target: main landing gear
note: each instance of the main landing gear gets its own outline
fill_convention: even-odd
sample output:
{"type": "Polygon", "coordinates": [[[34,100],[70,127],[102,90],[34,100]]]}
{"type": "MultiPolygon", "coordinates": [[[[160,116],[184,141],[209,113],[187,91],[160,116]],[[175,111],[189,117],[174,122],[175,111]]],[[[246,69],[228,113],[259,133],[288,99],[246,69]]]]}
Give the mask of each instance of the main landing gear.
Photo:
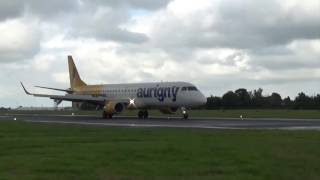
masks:
{"type": "Polygon", "coordinates": [[[147,119],[148,117],[148,111],[146,110],[139,110],[138,114],[138,118],[141,119],[147,119]]]}
{"type": "Polygon", "coordinates": [[[107,112],[103,111],[102,114],[103,119],[112,119],[113,115],[114,114],[108,114],[107,112]]]}

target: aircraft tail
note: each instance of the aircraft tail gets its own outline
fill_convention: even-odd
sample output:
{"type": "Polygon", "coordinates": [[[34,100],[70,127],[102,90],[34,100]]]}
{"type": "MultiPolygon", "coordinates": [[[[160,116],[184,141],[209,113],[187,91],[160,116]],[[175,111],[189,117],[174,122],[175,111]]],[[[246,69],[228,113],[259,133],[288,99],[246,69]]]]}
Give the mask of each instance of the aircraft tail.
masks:
{"type": "Polygon", "coordinates": [[[72,56],[68,56],[69,75],[70,79],[70,86],[72,90],[75,88],[83,86],[86,86],[86,83],[82,81],[80,77],[76,67],[73,60],[72,56]]]}

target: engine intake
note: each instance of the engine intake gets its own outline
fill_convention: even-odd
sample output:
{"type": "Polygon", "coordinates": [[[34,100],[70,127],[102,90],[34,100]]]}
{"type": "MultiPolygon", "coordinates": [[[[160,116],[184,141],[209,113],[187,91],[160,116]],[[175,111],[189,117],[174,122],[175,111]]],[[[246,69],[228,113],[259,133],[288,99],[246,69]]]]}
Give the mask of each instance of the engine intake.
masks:
{"type": "Polygon", "coordinates": [[[105,104],[107,105],[104,106],[104,110],[107,114],[111,114],[120,113],[124,110],[124,104],[120,103],[112,102],[111,101],[105,104]]]}

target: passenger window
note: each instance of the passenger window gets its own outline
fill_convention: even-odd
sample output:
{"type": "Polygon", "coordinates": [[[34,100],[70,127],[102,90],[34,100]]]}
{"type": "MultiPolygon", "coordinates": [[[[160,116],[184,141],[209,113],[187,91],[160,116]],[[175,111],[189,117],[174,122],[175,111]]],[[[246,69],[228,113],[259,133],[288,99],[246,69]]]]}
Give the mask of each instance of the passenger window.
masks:
{"type": "Polygon", "coordinates": [[[187,90],[187,87],[181,87],[183,88],[180,90],[185,91],[187,90]]]}

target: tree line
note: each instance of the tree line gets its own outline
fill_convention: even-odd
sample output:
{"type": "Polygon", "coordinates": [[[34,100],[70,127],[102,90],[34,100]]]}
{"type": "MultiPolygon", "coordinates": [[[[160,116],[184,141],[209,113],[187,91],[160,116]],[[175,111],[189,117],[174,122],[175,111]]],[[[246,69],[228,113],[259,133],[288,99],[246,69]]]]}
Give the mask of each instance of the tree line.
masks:
{"type": "Polygon", "coordinates": [[[293,100],[288,97],[282,98],[279,93],[274,92],[270,95],[265,96],[262,94],[264,90],[260,88],[252,91],[247,91],[247,89],[241,88],[234,91],[229,91],[225,93],[222,97],[214,96],[208,97],[206,107],[208,109],[267,109],[320,109],[320,94],[313,96],[309,96],[302,92],[300,92],[293,100]]]}

